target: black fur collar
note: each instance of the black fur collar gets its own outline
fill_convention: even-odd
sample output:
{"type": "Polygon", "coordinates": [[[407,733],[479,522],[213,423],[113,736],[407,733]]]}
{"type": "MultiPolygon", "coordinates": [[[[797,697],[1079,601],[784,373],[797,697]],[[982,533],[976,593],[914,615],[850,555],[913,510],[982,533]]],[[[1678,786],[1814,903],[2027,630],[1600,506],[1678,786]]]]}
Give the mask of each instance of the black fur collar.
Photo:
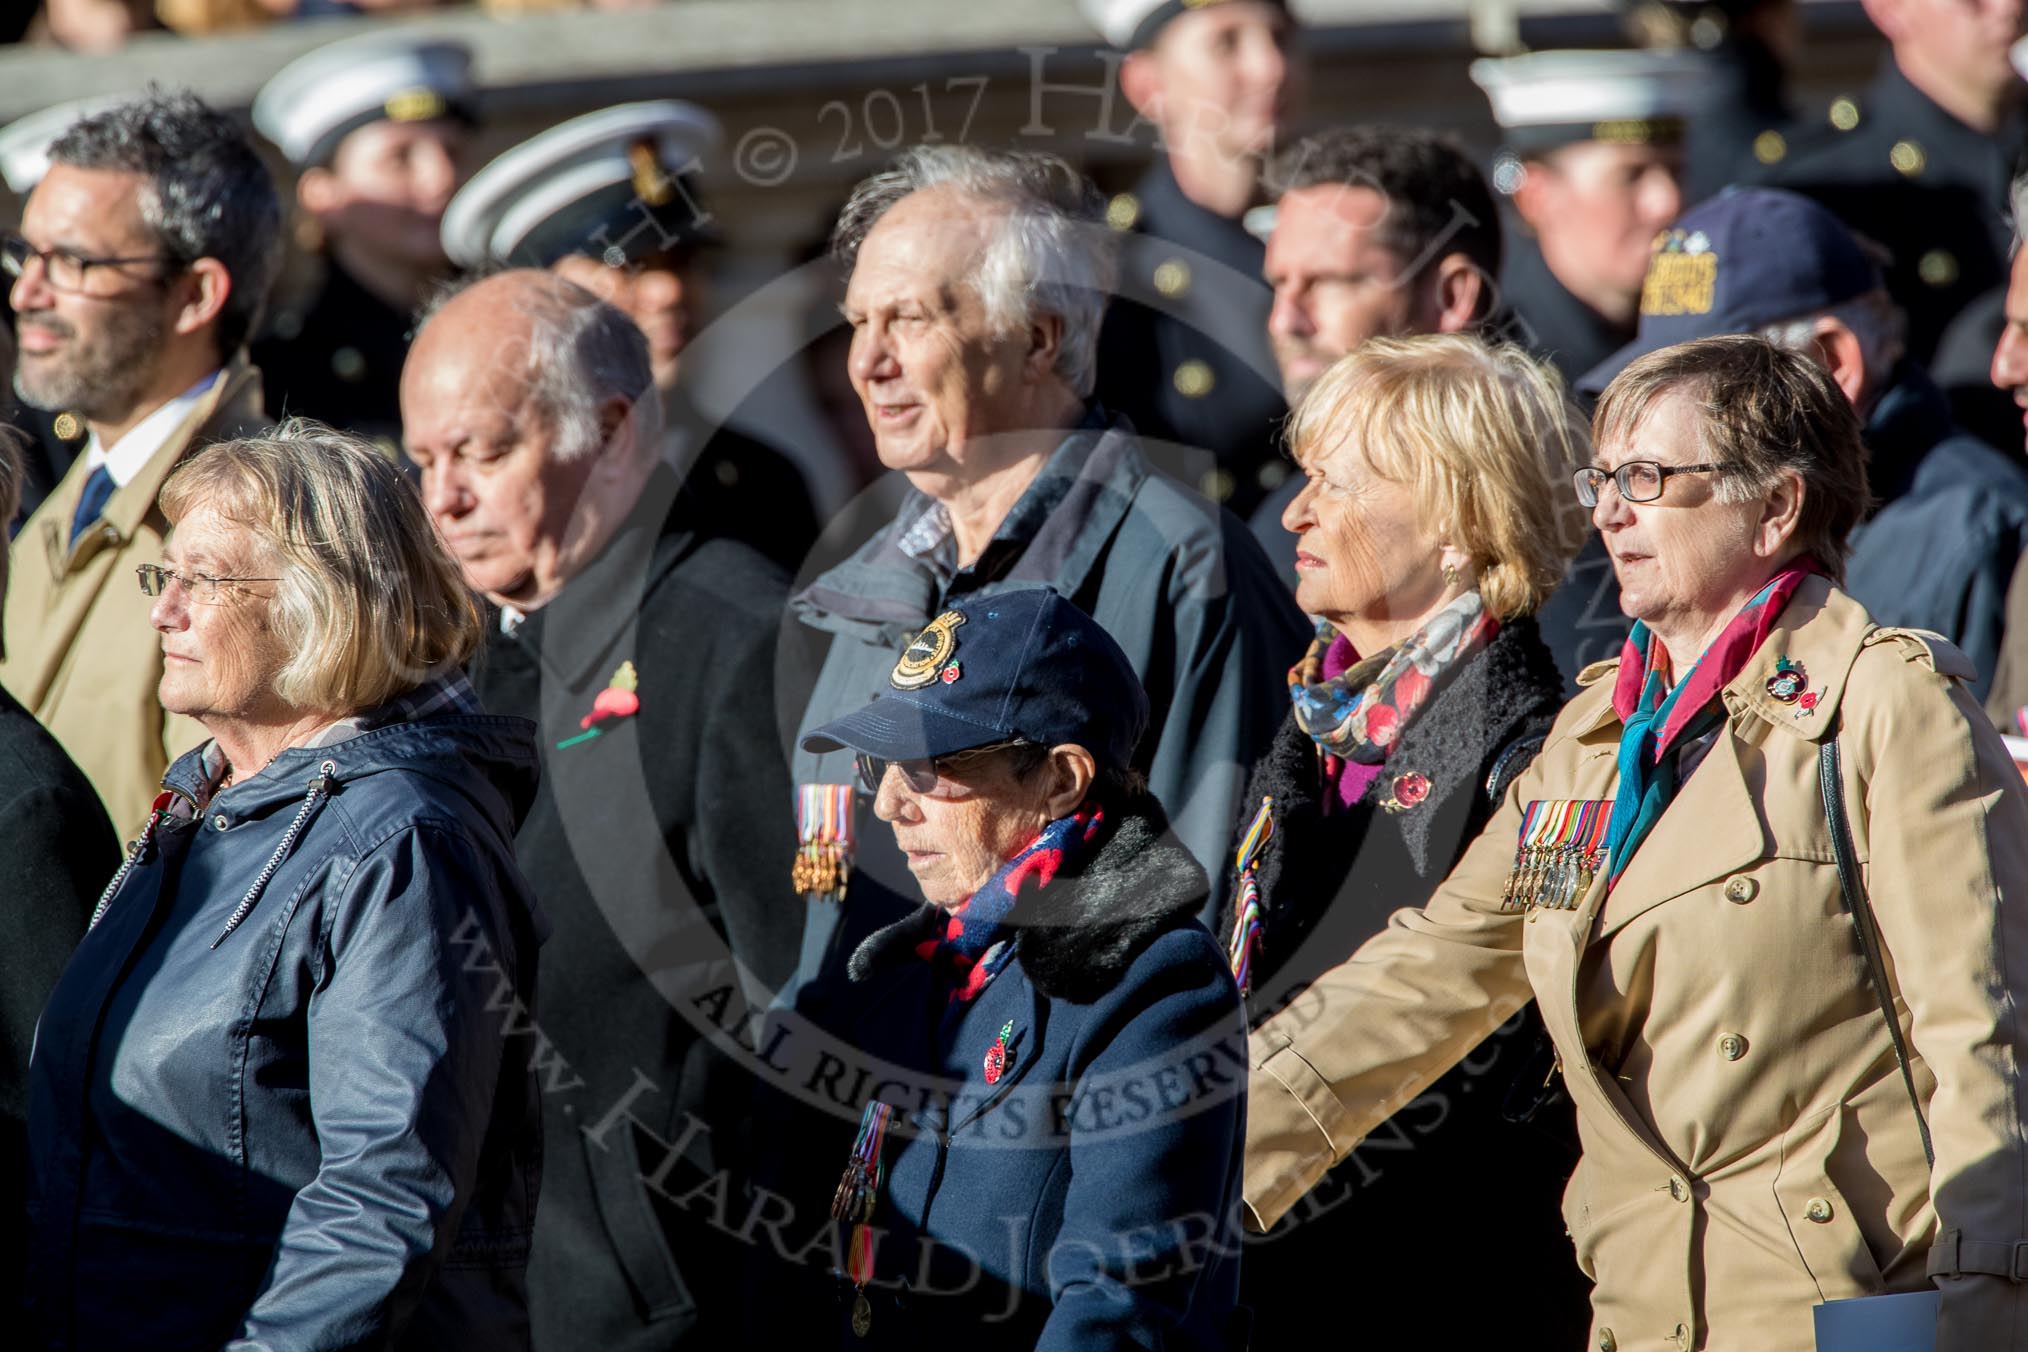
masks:
{"type": "MultiPolygon", "coordinates": [[[[1018,928],[1018,956],[1023,970],[1043,996],[1082,1004],[1096,1001],[1116,984],[1136,956],[1160,934],[1195,917],[1202,905],[1209,884],[1199,864],[1168,834],[1167,818],[1154,798],[1144,795],[1110,810],[1116,819],[1110,835],[1081,870],[1029,895],[1014,912],[1011,923],[1018,928]]],[[[854,982],[867,981],[889,963],[915,959],[915,945],[935,934],[942,912],[927,905],[910,916],[871,934],[854,952],[847,971],[854,982]]]]}

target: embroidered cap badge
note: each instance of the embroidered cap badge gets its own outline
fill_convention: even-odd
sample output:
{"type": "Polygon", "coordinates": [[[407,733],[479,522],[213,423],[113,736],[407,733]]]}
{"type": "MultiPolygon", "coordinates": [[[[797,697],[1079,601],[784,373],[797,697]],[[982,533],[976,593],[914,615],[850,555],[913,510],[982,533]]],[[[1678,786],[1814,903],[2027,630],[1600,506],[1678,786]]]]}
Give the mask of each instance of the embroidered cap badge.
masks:
{"type": "Polygon", "coordinates": [[[930,622],[908,645],[892,672],[889,682],[894,689],[907,691],[924,688],[938,680],[941,672],[955,655],[958,647],[956,629],[966,623],[965,614],[955,610],[947,610],[930,622]]]}

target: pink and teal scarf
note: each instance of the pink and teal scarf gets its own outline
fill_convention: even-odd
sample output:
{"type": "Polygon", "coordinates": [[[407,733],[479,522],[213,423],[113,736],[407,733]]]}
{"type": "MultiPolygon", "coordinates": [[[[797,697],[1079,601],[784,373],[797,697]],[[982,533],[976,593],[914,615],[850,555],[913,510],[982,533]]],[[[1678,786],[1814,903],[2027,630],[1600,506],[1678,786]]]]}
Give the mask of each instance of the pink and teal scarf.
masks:
{"type": "Polygon", "coordinates": [[[1820,568],[1813,559],[1804,558],[1780,572],[1755,594],[1675,685],[1670,685],[1671,657],[1645,624],[1637,620],[1623,648],[1612,703],[1624,726],[1618,753],[1619,780],[1607,833],[1609,887],[1616,882],[1637,849],[1665,811],[1676,793],[1678,760],[1671,751],[1715,729],[1724,716],[1718,693],[1735,679],[1765,641],[1795,589],[1820,568]]]}

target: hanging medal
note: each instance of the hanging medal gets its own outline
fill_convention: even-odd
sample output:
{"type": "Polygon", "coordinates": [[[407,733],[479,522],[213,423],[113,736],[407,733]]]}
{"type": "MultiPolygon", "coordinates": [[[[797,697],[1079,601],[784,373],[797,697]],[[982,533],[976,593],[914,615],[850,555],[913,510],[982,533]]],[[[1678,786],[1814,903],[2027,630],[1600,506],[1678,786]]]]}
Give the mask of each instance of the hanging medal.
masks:
{"type": "Polygon", "coordinates": [[[894,1113],[892,1105],[877,1100],[866,1104],[852,1153],[830,1206],[832,1219],[853,1225],[847,1248],[848,1274],[856,1289],[850,1318],[854,1334],[864,1338],[870,1329],[871,1307],[864,1290],[872,1275],[874,1238],[869,1224],[877,1208],[879,1192],[884,1175],[883,1152],[885,1134],[894,1113]]]}
{"type": "Polygon", "coordinates": [[[1514,867],[1501,894],[1503,910],[1575,909],[1590,886],[1603,861],[1603,843],[1610,816],[1611,800],[1534,800],[1525,808],[1514,867]]]}
{"type": "Polygon", "coordinates": [[[799,788],[797,809],[799,845],[792,871],[792,887],[810,901],[843,902],[854,849],[854,787],[849,784],[802,784],[799,788]]]}
{"type": "Polygon", "coordinates": [[[1274,832],[1271,797],[1265,795],[1236,853],[1239,883],[1235,905],[1234,923],[1228,943],[1228,960],[1241,995],[1250,995],[1252,963],[1263,942],[1264,920],[1257,874],[1261,854],[1274,832]]]}

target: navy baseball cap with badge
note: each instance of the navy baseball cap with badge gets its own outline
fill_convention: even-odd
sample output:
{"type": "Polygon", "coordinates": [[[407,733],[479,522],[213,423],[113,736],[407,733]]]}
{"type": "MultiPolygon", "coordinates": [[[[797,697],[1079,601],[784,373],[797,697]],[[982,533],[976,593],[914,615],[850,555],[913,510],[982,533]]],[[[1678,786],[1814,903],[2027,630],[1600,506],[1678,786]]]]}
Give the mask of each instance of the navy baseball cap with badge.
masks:
{"type": "Polygon", "coordinates": [[[1683,215],[1673,227],[1657,235],[1642,291],[1635,339],[1578,380],[1577,390],[1595,397],[1631,362],[1649,353],[1695,339],[1747,333],[1834,307],[1879,289],[1885,284],[1879,267],[1846,226],[1828,210],[1799,193],[1775,188],[1734,186],[1683,215]]]}
{"type": "Polygon", "coordinates": [[[922,761],[1016,740],[1046,745],[1077,744],[1089,750],[1101,769],[1125,770],[1150,718],[1148,697],[1131,663],[1112,637],[1082,610],[1050,588],[1033,587],[970,598],[940,614],[907,645],[889,678],[889,689],[863,708],[813,730],[802,739],[803,750],[821,754],[845,748],[887,761],[922,761]]]}

